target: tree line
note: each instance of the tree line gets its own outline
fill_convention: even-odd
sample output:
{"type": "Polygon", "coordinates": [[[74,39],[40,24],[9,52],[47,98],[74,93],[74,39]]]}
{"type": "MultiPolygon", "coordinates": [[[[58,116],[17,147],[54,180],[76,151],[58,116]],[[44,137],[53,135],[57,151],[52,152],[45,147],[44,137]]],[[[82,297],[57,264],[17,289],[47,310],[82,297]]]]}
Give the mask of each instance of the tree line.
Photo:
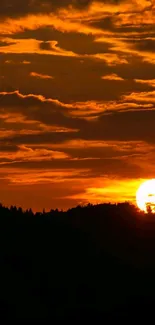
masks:
{"type": "Polygon", "coordinates": [[[82,321],[89,322],[126,320],[127,316],[132,322],[133,318],[139,321],[154,314],[155,292],[155,216],[150,210],[147,214],[139,211],[135,206],[128,203],[116,204],[107,204],[78,206],[65,212],[57,210],[46,211],[34,213],[31,209],[25,211],[12,205],[9,209],[0,204],[0,272],[1,276],[0,285],[0,322],[4,324],[11,323],[51,323],[57,321],[71,322],[75,324],[82,321]]]}

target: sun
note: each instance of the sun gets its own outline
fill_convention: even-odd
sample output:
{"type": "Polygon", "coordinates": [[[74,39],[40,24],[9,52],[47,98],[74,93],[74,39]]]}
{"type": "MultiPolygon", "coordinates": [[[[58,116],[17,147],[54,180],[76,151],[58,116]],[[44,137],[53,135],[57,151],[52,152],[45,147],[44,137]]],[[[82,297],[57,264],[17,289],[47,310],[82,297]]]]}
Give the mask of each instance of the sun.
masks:
{"type": "Polygon", "coordinates": [[[138,205],[139,209],[145,212],[147,212],[148,207],[150,207],[152,212],[155,212],[155,179],[151,179],[151,180],[146,181],[140,185],[139,189],[137,190],[136,197],[137,207],[138,205]]]}

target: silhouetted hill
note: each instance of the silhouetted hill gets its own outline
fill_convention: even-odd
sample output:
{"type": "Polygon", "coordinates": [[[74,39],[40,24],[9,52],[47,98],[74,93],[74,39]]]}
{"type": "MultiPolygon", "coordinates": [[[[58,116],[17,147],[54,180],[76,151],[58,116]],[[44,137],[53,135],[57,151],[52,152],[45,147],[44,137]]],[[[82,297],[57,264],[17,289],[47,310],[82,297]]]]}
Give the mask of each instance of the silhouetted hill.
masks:
{"type": "Polygon", "coordinates": [[[77,207],[66,212],[53,210],[49,213],[34,213],[30,210],[25,212],[15,207],[7,208],[0,206],[0,268],[1,272],[0,291],[0,324],[25,323],[54,323],[58,321],[77,323],[82,322],[88,323],[93,322],[97,323],[101,321],[135,321],[147,320],[154,316],[155,296],[155,215],[141,213],[132,205],[125,203],[116,205],[106,204],[93,206],[77,207]]]}

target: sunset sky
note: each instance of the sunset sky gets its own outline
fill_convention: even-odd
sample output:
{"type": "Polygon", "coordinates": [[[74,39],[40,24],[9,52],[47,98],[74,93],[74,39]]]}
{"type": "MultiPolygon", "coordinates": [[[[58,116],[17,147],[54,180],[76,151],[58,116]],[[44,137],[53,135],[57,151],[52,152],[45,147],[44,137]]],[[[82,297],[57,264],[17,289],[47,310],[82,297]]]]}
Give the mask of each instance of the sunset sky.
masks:
{"type": "Polygon", "coordinates": [[[106,202],[114,202],[130,200],[134,203],[136,190],[142,181],[151,178],[155,178],[155,0],[110,0],[104,1],[74,0],[6,0],[0,4],[0,139],[0,201],[4,204],[21,206],[25,209],[31,207],[35,210],[55,208],[64,209],[80,204],[106,202]]]}

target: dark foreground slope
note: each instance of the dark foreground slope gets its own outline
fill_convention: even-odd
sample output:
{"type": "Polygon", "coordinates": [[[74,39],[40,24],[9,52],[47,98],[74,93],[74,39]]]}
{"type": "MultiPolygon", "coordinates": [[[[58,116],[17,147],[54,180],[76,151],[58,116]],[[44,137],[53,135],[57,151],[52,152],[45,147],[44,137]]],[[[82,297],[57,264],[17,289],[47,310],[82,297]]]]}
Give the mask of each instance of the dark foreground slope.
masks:
{"type": "Polygon", "coordinates": [[[154,316],[155,306],[155,216],[138,213],[134,207],[126,204],[118,205],[104,205],[80,207],[65,212],[51,211],[51,213],[34,215],[31,211],[24,213],[16,208],[6,209],[0,206],[0,324],[33,323],[37,324],[54,323],[58,321],[77,323],[83,322],[88,323],[94,323],[120,320],[125,323],[135,321],[139,323],[143,320],[147,321],[154,316]]]}

